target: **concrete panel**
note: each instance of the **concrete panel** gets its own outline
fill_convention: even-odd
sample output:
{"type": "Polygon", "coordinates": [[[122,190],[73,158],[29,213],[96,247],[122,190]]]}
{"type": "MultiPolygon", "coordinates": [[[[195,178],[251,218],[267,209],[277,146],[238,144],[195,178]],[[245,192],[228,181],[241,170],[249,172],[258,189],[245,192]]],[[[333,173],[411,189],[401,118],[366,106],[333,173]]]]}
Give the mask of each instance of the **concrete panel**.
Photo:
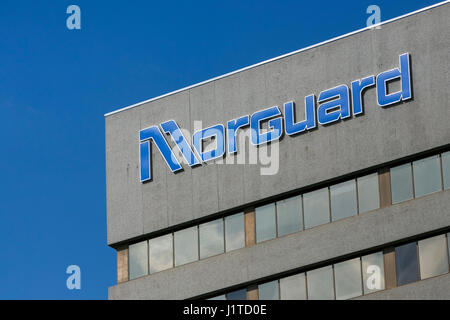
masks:
{"type": "MultiPolygon", "coordinates": [[[[144,207],[143,218],[143,234],[147,233],[173,225],[179,224],[186,219],[191,220],[193,217],[193,190],[189,187],[192,183],[192,172],[186,164],[183,165],[183,159],[180,154],[176,154],[178,160],[185,169],[174,174],[170,171],[156,147],[154,145],[152,149],[153,169],[154,177],[152,181],[141,185],[142,189],[144,207]]],[[[191,121],[190,115],[189,92],[185,91],[168,97],[165,99],[157,102],[153,102],[148,108],[141,108],[141,129],[145,128],[151,125],[156,125],[168,120],[175,120],[180,127],[189,129],[191,121]],[[161,120],[158,122],[154,122],[155,117],[161,120]]],[[[175,146],[175,144],[168,135],[166,139],[171,146],[175,146]]],[[[131,144],[135,143],[131,138],[129,142],[131,144]]]]}
{"type": "MultiPolygon", "coordinates": [[[[219,211],[225,210],[244,204],[244,165],[232,164],[225,163],[237,163],[235,156],[227,155],[225,159],[223,160],[224,164],[218,164],[218,195],[219,211]]],[[[215,82],[215,94],[216,106],[218,111],[226,121],[232,120],[248,114],[249,111],[242,110],[243,103],[238,94],[230,94],[230,92],[240,92],[241,74],[237,74],[215,82]]]]}
{"type": "Polygon", "coordinates": [[[105,139],[106,147],[106,185],[107,207],[107,233],[108,243],[113,243],[120,240],[141,235],[143,233],[142,220],[143,209],[142,198],[142,186],[135,183],[139,177],[139,163],[135,162],[139,155],[139,150],[136,143],[130,143],[130,136],[137,140],[140,127],[139,109],[133,109],[123,114],[112,115],[106,119],[105,139]]]}
{"type": "MultiPolygon", "coordinates": [[[[219,212],[218,197],[218,167],[213,161],[206,164],[199,170],[195,168],[191,170],[192,178],[191,184],[187,187],[192,188],[193,198],[193,206],[194,216],[199,217],[194,213],[209,212],[219,212]]],[[[191,123],[189,127],[192,135],[196,131],[207,128],[220,122],[221,114],[220,108],[215,105],[215,83],[213,82],[190,90],[190,104],[195,107],[190,110],[191,123]]],[[[215,140],[209,144],[206,141],[204,146],[205,150],[211,145],[215,145],[215,140]]]]}
{"type": "Polygon", "coordinates": [[[412,283],[399,287],[388,290],[378,292],[356,298],[354,300],[450,300],[450,274],[445,274],[440,276],[412,283]]]}
{"type": "Polygon", "coordinates": [[[108,233],[108,244],[112,245],[138,236],[149,235],[161,229],[168,228],[199,218],[240,207],[292,190],[304,187],[446,144],[450,142],[450,115],[448,86],[450,82],[449,60],[450,56],[450,6],[448,4],[386,24],[379,30],[366,31],[208,83],[106,117],[106,134],[108,233]],[[138,177],[138,130],[171,119],[176,120],[182,128],[192,128],[194,120],[202,120],[204,125],[225,124],[229,120],[275,105],[281,106],[285,101],[294,100],[297,104],[298,116],[302,117],[304,97],[343,83],[349,85],[352,80],[398,67],[398,55],[405,52],[411,53],[414,96],[412,101],[383,109],[376,104],[374,87],[365,92],[365,114],[294,137],[284,137],[280,143],[280,171],[274,176],[261,176],[259,165],[221,165],[212,163],[191,169],[184,164],[185,170],[174,175],[170,172],[155,148],[152,153],[154,181],[144,184],[140,183],[138,177]]]}
{"type": "Polygon", "coordinates": [[[300,268],[311,268],[319,263],[383,245],[450,226],[450,191],[443,191],[420,198],[373,211],[362,215],[348,218],[293,234],[206,259],[142,278],[117,285],[109,289],[109,299],[184,299],[248,283],[300,268]]]}

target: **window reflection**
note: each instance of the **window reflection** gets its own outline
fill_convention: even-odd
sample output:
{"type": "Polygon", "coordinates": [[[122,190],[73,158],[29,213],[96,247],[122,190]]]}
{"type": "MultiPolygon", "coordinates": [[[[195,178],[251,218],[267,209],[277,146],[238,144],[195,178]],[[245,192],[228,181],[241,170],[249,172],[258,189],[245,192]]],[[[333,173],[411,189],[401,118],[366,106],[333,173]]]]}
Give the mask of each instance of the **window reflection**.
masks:
{"type": "Polygon", "coordinates": [[[171,233],[167,235],[163,236],[149,240],[149,253],[150,273],[153,273],[165,270],[173,267],[173,237],[171,233]]]}
{"type": "Polygon", "coordinates": [[[225,236],[226,250],[227,252],[233,250],[245,247],[245,242],[244,219],[244,215],[242,212],[237,214],[225,217],[225,236]]]}
{"type": "Polygon", "coordinates": [[[258,296],[259,300],[277,300],[279,299],[278,292],[278,281],[276,280],[274,281],[273,281],[258,285],[258,296]]]}
{"type": "Polygon", "coordinates": [[[148,274],[148,270],[147,247],[147,241],[143,241],[138,243],[130,245],[129,248],[129,276],[130,280],[143,276],[148,274]]]}
{"type": "Polygon", "coordinates": [[[309,228],[330,222],[329,203],[329,197],[328,188],[323,188],[303,195],[304,214],[304,218],[305,228],[309,228]]]}
{"type": "Polygon", "coordinates": [[[219,219],[213,221],[202,224],[199,226],[200,242],[200,259],[206,258],[215,255],[219,254],[224,252],[224,246],[223,223],[223,219],[219,219]]]}
{"type": "Polygon", "coordinates": [[[295,275],[280,279],[280,300],[306,300],[306,282],[305,273],[295,275]]]}
{"type": "Polygon", "coordinates": [[[357,259],[348,260],[334,265],[335,278],[336,294],[336,299],[341,300],[348,299],[362,295],[361,272],[361,262],[359,258],[355,258],[357,259]]]}
{"type": "Polygon", "coordinates": [[[431,277],[443,274],[448,272],[448,265],[447,248],[446,239],[445,235],[438,236],[422,240],[418,242],[419,249],[419,253],[420,269],[421,279],[425,279],[431,277]]]}
{"type": "Polygon", "coordinates": [[[392,202],[393,204],[414,198],[413,197],[412,181],[411,164],[409,163],[407,164],[396,167],[390,169],[391,184],[391,188],[392,202]]]}
{"type": "Polygon", "coordinates": [[[261,207],[257,207],[255,210],[256,237],[256,241],[259,242],[275,238],[276,237],[275,218],[275,205],[276,204],[272,203],[261,207]]]}
{"type": "Polygon", "coordinates": [[[362,213],[374,210],[379,208],[380,202],[379,198],[379,194],[378,173],[373,173],[375,174],[368,175],[357,179],[358,191],[358,201],[359,213],[362,213]]]}
{"type": "Polygon", "coordinates": [[[301,196],[297,196],[284,200],[276,202],[277,218],[278,236],[282,236],[299,231],[303,229],[302,216],[302,207],[301,196]]]}
{"type": "Polygon", "coordinates": [[[442,189],[440,162],[439,155],[434,156],[419,160],[413,162],[414,183],[415,197],[419,197],[425,195],[438,191],[442,189]]]}
{"type": "Polygon", "coordinates": [[[306,273],[307,279],[308,299],[313,300],[330,300],[334,299],[333,273],[331,266],[327,266],[322,268],[313,270],[306,273]]]}
{"type": "Polygon", "coordinates": [[[355,180],[351,180],[338,184],[330,186],[331,204],[331,209],[332,221],[336,221],[344,218],[356,215],[357,211],[356,198],[356,187],[355,180]]]}
{"type": "Polygon", "coordinates": [[[198,230],[196,226],[178,231],[174,233],[175,260],[175,266],[183,265],[184,264],[198,260],[198,230]]]}

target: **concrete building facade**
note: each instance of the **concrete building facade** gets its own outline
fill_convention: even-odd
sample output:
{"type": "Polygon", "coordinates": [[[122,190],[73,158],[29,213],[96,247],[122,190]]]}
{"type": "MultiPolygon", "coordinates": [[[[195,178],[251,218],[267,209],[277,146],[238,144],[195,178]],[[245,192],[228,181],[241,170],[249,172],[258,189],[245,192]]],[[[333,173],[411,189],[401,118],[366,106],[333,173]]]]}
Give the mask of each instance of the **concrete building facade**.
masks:
{"type": "MultiPolygon", "coordinates": [[[[450,68],[450,4],[446,2],[381,24],[381,29],[365,29],[216,78],[106,115],[106,169],[108,245],[117,250],[117,284],[109,289],[109,299],[185,299],[198,298],[241,299],[450,299],[449,252],[450,212],[450,68]],[[223,157],[191,167],[177,154],[183,169],[173,174],[157,147],[151,147],[151,181],[141,182],[142,162],[139,133],[144,129],[174,119],[192,148],[190,133],[197,131],[199,120],[204,129],[250,114],[277,105],[286,122],[285,103],[295,101],[295,121],[299,122],[307,116],[305,97],[314,95],[315,128],[291,135],[286,134],[287,124],[283,122],[283,136],[266,146],[276,155],[277,169],[275,174],[261,174],[262,162],[252,164],[247,154],[243,164],[221,164],[234,156],[226,150],[223,157]],[[345,116],[343,103],[321,113],[323,118],[336,111],[341,117],[329,124],[321,125],[320,107],[331,99],[320,99],[322,92],[338,86],[348,87],[350,116],[345,116]],[[386,81],[385,97],[402,91],[399,102],[380,107],[379,79],[394,69],[402,71],[401,77],[386,81]],[[353,83],[372,76],[374,83],[361,91],[363,112],[357,113],[353,83]],[[398,57],[407,52],[411,97],[407,98],[404,89],[405,69],[398,57]]],[[[164,132],[164,138],[173,151],[178,148],[170,136],[164,132]]],[[[251,148],[251,143],[238,146],[238,154],[251,148]]],[[[270,131],[266,121],[261,126],[270,131]]]]}

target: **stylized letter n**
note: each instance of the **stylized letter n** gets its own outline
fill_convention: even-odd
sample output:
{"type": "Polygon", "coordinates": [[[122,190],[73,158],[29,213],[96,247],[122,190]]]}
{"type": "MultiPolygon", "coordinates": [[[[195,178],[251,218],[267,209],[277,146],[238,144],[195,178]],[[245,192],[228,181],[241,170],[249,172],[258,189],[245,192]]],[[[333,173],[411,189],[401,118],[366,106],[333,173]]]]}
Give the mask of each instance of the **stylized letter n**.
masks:
{"type": "Polygon", "coordinates": [[[169,168],[173,172],[180,171],[182,167],[171,150],[170,147],[157,126],[154,126],[141,130],[139,135],[140,141],[140,178],[141,182],[149,181],[152,180],[151,163],[151,139],[155,143],[169,168]]]}

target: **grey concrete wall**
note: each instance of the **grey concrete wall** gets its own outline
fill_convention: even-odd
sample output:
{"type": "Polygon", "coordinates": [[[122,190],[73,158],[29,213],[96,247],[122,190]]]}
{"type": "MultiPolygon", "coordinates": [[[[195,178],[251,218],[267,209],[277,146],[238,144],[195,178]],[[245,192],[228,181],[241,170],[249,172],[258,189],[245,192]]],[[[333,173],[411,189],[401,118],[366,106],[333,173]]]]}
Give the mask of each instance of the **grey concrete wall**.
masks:
{"type": "Polygon", "coordinates": [[[356,298],[354,300],[450,300],[450,274],[446,274],[406,285],[388,290],[378,292],[356,298]]]}
{"type": "Polygon", "coordinates": [[[302,268],[310,269],[318,263],[347,256],[347,255],[366,250],[436,230],[450,225],[450,190],[440,192],[353,217],[300,232],[213,257],[117,285],[109,289],[109,299],[185,299],[243,284],[254,282],[264,278],[302,268]]]}
{"type": "Polygon", "coordinates": [[[383,25],[381,30],[366,31],[187,90],[106,117],[107,224],[108,230],[108,244],[111,245],[216,213],[221,212],[276,195],[446,144],[450,142],[449,72],[450,22],[450,5],[445,5],[383,25]],[[145,184],[139,183],[139,166],[138,133],[140,129],[174,118],[182,128],[193,129],[194,120],[201,120],[204,127],[220,123],[275,105],[281,106],[288,100],[296,100],[298,117],[303,117],[304,109],[303,100],[306,95],[319,92],[343,83],[349,85],[352,80],[398,67],[398,55],[405,52],[411,53],[414,96],[415,100],[385,109],[377,106],[375,88],[369,89],[365,95],[365,114],[361,116],[294,137],[285,137],[280,143],[280,169],[277,175],[261,177],[259,165],[218,165],[214,163],[193,168],[185,167],[185,171],[175,174],[170,172],[156,148],[153,148],[153,181],[145,184]]]}

